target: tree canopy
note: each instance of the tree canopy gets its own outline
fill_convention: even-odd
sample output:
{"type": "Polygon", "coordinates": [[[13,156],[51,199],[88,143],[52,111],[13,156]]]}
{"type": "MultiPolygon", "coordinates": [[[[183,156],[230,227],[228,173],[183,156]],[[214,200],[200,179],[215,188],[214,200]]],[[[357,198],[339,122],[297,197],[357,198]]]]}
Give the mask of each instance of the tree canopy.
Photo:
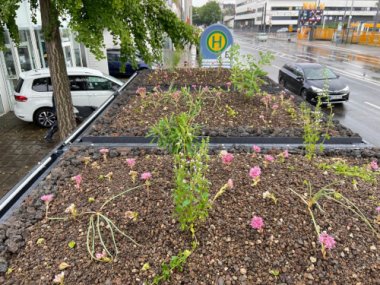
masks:
{"type": "MultiPolygon", "coordinates": [[[[187,43],[197,44],[197,39],[191,26],[181,21],[169,8],[164,0],[33,0],[29,0],[32,12],[32,20],[36,23],[36,10],[40,7],[42,22],[42,28],[46,41],[48,58],[54,93],[57,104],[57,112],[61,139],[65,137],[76,127],[71,114],[70,121],[66,120],[66,128],[61,121],[65,121],[68,114],[63,114],[63,109],[59,105],[66,104],[65,110],[73,110],[69,88],[62,88],[69,85],[66,68],[63,58],[63,52],[58,29],[63,20],[67,22],[68,26],[75,35],[78,42],[82,43],[99,58],[103,57],[102,49],[104,45],[103,31],[109,31],[113,37],[114,42],[120,44],[122,61],[133,60],[137,51],[146,62],[150,63],[155,60],[161,59],[161,52],[164,45],[164,39],[168,36],[175,46],[183,47],[187,43]],[[66,80],[61,80],[61,76],[66,76],[66,80]]],[[[1,0],[0,11],[0,28],[7,28],[12,39],[17,45],[19,41],[19,33],[16,21],[16,13],[22,0],[1,0]]],[[[4,48],[5,40],[1,31],[0,34],[0,48],[4,48]]]]}
{"type": "Polygon", "coordinates": [[[205,25],[207,26],[216,23],[222,19],[222,12],[219,5],[216,1],[211,1],[200,7],[193,7],[193,23],[196,25],[205,25]]]}

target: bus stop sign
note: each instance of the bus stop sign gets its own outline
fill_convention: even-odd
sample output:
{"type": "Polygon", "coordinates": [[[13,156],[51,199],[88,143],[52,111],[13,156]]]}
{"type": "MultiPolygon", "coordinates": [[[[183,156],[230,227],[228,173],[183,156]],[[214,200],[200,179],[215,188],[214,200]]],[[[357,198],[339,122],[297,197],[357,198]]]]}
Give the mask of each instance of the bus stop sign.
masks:
{"type": "Polygon", "coordinates": [[[201,48],[202,63],[202,67],[216,67],[222,62],[223,67],[229,67],[230,64],[228,59],[227,52],[233,43],[233,39],[232,35],[230,31],[226,26],[219,24],[214,24],[205,29],[201,36],[200,44],[201,48]],[[222,58],[218,60],[219,56],[222,58]]]}

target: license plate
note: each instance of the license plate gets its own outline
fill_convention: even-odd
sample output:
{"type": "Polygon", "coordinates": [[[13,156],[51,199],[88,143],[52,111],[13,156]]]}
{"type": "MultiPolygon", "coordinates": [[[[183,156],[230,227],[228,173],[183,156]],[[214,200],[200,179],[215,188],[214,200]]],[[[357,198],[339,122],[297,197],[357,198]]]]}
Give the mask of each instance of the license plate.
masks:
{"type": "Polygon", "coordinates": [[[330,95],[330,100],[342,99],[342,95],[330,95]]]}

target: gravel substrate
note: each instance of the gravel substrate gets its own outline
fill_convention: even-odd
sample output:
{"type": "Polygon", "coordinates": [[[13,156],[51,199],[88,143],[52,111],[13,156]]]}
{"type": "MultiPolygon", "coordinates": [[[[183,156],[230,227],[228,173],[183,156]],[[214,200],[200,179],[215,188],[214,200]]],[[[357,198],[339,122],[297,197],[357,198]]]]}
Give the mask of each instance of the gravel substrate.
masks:
{"type": "MultiPolygon", "coordinates": [[[[203,70],[195,69],[194,73],[189,74],[187,68],[176,72],[182,81],[172,78],[166,79],[159,72],[164,73],[169,71],[145,71],[138,75],[122,93],[95,122],[86,135],[91,136],[145,136],[151,126],[161,118],[187,110],[186,103],[183,101],[176,105],[159,95],[167,90],[173,81],[172,88],[188,87],[194,93],[194,89],[199,90],[200,86],[207,86],[219,90],[221,99],[215,100],[215,91],[204,98],[201,112],[195,121],[202,126],[200,135],[215,137],[295,137],[302,138],[303,132],[303,123],[301,119],[292,119],[286,107],[280,104],[280,94],[287,100],[293,98],[289,106],[293,106],[299,117],[300,113],[300,104],[304,101],[298,95],[293,96],[269,78],[265,78],[266,83],[261,88],[264,93],[270,94],[272,98],[269,109],[262,103],[262,96],[248,99],[238,92],[226,88],[225,83],[229,75],[229,70],[222,69],[220,73],[221,79],[217,79],[218,70],[206,69],[207,73],[210,77],[207,81],[202,77],[198,79],[199,74],[203,74],[203,70]],[[147,99],[142,99],[136,95],[136,90],[141,87],[145,87],[150,94],[147,99]],[[228,115],[227,106],[238,113],[234,116],[228,115]],[[280,107],[273,113],[271,106],[276,104],[280,107]],[[159,85],[160,92],[154,93],[153,89],[159,85]]],[[[331,137],[359,137],[359,135],[353,132],[334,120],[334,126],[330,132],[331,137]]],[[[327,116],[323,120],[326,122],[327,116]]]]}
{"type": "MultiPolygon", "coordinates": [[[[315,209],[316,218],[322,229],[334,236],[337,245],[324,260],[319,250],[319,244],[306,208],[299,198],[290,192],[289,187],[302,194],[307,192],[303,180],[309,180],[315,190],[339,180],[334,189],[352,200],[372,222],[376,216],[375,208],[380,201],[379,175],[375,184],[356,178],[358,190],[353,187],[352,178],[319,169],[316,165],[322,162],[330,164],[338,159],[344,159],[351,165],[366,165],[374,159],[380,160],[380,149],[346,150],[329,150],[311,162],[304,158],[300,149],[289,150],[290,156],[284,163],[277,159],[265,168],[262,154],[254,157],[247,148],[241,146],[228,150],[236,155],[231,166],[222,165],[218,155],[211,155],[210,170],[207,176],[211,183],[210,191],[212,197],[230,177],[234,180],[234,188],[223,194],[215,203],[206,222],[198,227],[197,236],[200,245],[189,258],[182,272],[175,272],[167,284],[380,284],[378,272],[380,268],[379,239],[369,230],[367,226],[349,211],[326,201],[321,202],[324,212],[315,209]],[[248,175],[249,168],[258,165],[262,168],[261,182],[253,188],[248,175]],[[253,214],[264,218],[265,224],[264,233],[259,233],[249,226],[253,214]],[[261,197],[266,190],[276,194],[278,204],[261,197]],[[270,270],[278,270],[279,276],[271,275],[270,270]]],[[[58,265],[64,261],[71,266],[65,270],[65,284],[142,284],[160,272],[161,263],[167,261],[181,250],[190,248],[191,234],[179,231],[179,225],[172,217],[173,206],[171,192],[173,188],[172,158],[161,150],[130,149],[126,148],[111,149],[106,163],[99,153],[99,149],[73,148],[60,161],[8,221],[0,225],[0,271],[4,273],[10,266],[14,272],[0,277],[0,284],[50,284],[54,276],[59,272],[58,265]],[[105,211],[115,222],[142,246],[135,246],[125,238],[118,236],[120,253],[114,262],[108,263],[92,261],[86,250],[85,239],[88,220],[84,217],[68,221],[45,221],[44,216],[45,207],[40,199],[41,195],[51,193],[55,195],[49,211],[49,217],[61,217],[65,215],[64,210],[73,202],[78,208],[79,212],[97,209],[108,198],[133,185],[125,159],[132,157],[138,159],[134,170],[139,173],[150,171],[153,175],[149,193],[142,189],[131,192],[110,204],[105,211]],[[84,177],[80,189],[76,189],[71,178],[79,173],[84,177]],[[83,164],[83,157],[89,157],[99,165],[99,170],[83,164]],[[139,213],[137,222],[125,218],[125,211],[135,211],[139,213]],[[111,180],[98,178],[110,172],[114,173],[111,180]],[[76,248],[70,249],[67,245],[70,240],[76,241],[76,248]],[[150,270],[141,270],[144,263],[150,263],[150,270]],[[45,239],[43,244],[37,246],[36,241],[41,238],[45,239]],[[89,197],[96,198],[94,203],[87,202],[89,197]]],[[[263,152],[276,156],[281,150],[269,149],[263,152]]],[[[219,154],[217,149],[210,154],[219,154]]],[[[379,225],[375,225],[376,231],[380,230],[379,225]]]]}

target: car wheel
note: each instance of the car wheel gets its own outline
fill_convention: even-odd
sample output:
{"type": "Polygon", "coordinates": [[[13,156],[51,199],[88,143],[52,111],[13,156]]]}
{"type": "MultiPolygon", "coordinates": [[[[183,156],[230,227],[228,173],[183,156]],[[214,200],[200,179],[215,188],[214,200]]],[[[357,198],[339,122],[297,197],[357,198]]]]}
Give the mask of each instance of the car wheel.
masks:
{"type": "Polygon", "coordinates": [[[56,116],[52,110],[52,108],[44,107],[46,108],[41,108],[36,111],[34,115],[34,122],[37,126],[45,128],[49,128],[50,127],[54,124],[56,120],[56,116]]]}
{"type": "Polygon", "coordinates": [[[309,102],[310,100],[309,96],[307,94],[307,90],[305,89],[304,88],[301,92],[301,96],[305,101],[309,102]]]}

